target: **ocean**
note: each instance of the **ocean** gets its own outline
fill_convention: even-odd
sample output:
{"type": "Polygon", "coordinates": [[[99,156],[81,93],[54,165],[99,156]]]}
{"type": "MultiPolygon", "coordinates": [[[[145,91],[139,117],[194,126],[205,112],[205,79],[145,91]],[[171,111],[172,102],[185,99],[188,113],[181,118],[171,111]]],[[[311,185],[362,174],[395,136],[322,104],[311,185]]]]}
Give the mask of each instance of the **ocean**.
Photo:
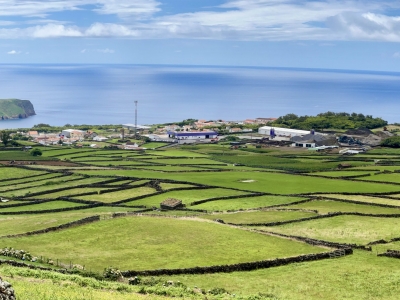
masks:
{"type": "Polygon", "coordinates": [[[134,123],[135,109],[134,101],[138,101],[138,124],[142,125],[180,121],[187,118],[206,119],[240,120],[261,117],[277,117],[290,113],[301,115],[314,115],[326,111],[355,113],[361,113],[383,118],[391,123],[400,122],[398,114],[400,110],[400,73],[338,70],[242,67],[144,65],[0,65],[0,99],[14,98],[31,100],[38,115],[25,119],[0,121],[0,128],[28,128],[40,123],[53,125],[78,124],[115,124],[134,123]]]}

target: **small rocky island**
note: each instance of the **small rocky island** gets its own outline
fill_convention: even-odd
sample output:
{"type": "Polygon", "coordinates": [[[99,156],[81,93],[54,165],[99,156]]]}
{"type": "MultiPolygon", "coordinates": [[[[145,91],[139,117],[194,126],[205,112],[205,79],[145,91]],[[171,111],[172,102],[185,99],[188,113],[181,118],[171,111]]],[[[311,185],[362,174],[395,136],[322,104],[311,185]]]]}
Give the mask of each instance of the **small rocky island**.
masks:
{"type": "Polygon", "coordinates": [[[36,115],[34,108],[32,104],[29,100],[9,99],[0,99],[0,120],[15,119],[19,119],[26,118],[30,116],[36,115]]]}

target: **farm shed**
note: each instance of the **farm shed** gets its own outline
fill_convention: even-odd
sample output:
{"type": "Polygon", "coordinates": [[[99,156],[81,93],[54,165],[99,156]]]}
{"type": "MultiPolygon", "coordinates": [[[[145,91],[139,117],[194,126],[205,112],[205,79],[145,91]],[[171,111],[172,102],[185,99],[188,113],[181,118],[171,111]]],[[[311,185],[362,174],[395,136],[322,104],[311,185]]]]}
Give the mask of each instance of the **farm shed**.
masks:
{"type": "Polygon", "coordinates": [[[174,210],[174,209],[183,208],[184,206],[182,203],[182,201],[177,199],[171,198],[169,198],[160,203],[160,205],[161,209],[174,210]]]}

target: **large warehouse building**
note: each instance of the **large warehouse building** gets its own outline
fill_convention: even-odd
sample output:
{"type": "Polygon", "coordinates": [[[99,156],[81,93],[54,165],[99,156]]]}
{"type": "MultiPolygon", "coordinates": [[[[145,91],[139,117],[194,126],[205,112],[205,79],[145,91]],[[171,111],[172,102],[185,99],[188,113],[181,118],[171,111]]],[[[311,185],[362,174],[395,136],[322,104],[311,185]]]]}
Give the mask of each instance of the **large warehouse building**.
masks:
{"type": "Polygon", "coordinates": [[[262,126],[264,127],[260,127],[258,131],[259,133],[264,135],[282,137],[286,137],[290,138],[296,136],[301,136],[306,135],[311,133],[313,132],[302,130],[293,129],[287,128],[273,127],[267,126],[262,126]]]}

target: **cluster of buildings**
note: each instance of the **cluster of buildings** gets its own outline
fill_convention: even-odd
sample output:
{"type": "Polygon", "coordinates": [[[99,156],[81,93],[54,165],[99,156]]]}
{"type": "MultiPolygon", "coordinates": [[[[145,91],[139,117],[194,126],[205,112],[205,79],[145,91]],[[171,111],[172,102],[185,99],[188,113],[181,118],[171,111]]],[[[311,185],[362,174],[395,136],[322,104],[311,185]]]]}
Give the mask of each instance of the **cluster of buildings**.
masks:
{"type": "Polygon", "coordinates": [[[291,146],[296,147],[310,148],[315,149],[319,147],[329,147],[336,146],[337,142],[336,136],[322,133],[315,132],[314,130],[307,131],[287,128],[283,128],[267,126],[259,127],[258,133],[266,137],[270,140],[274,140],[285,141],[291,142],[291,146]]]}

